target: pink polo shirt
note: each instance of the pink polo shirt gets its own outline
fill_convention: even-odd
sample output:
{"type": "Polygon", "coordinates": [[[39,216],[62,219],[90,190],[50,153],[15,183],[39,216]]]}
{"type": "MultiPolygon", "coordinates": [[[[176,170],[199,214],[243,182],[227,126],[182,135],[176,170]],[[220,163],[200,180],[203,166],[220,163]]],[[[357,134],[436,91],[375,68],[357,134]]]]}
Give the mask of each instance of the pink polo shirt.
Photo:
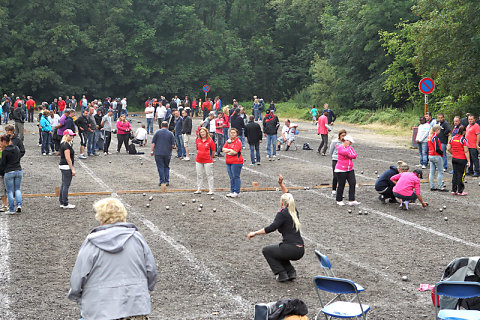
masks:
{"type": "Polygon", "coordinates": [[[390,178],[391,181],[397,182],[393,189],[393,192],[406,196],[411,196],[413,191],[415,191],[416,195],[420,195],[420,180],[417,175],[413,172],[402,172],[390,178]]]}
{"type": "Polygon", "coordinates": [[[318,120],[318,134],[328,134],[328,130],[326,127],[326,126],[328,123],[328,118],[324,115],[322,115],[318,120]]]}

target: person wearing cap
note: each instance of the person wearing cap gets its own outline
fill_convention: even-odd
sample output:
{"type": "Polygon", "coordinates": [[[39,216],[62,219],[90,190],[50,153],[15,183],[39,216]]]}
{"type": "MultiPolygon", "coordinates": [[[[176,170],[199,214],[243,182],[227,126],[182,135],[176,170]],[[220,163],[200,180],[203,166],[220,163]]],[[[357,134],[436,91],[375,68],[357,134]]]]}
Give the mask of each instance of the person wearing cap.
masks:
{"type": "Polygon", "coordinates": [[[452,154],[452,165],[453,169],[452,186],[451,194],[454,195],[466,196],[468,194],[464,190],[465,186],[464,184],[464,180],[466,168],[468,168],[470,164],[470,156],[467,139],[465,137],[465,127],[460,126],[457,131],[457,132],[450,140],[447,146],[447,151],[452,154]]]}
{"type": "Polygon", "coordinates": [[[349,184],[349,194],[348,198],[349,200],[348,204],[351,206],[358,205],[361,203],[355,200],[355,188],[356,184],[355,173],[353,167],[353,160],[357,158],[357,155],[355,151],[352,146],[354,139],[350,135],[346,135],[343,139],[343,143],[337,147],[337,154],[338,158],[337,163],[335,167],[335,172],[337,176],[338,184],[337,190],[336,197],[337,204],[341,206],[346,205],[343,201],[343,193],[345,186],[347,180],[349,184]]]}
{"type": "Polygon", "coordinates": [[[336,165],[338,161],[338,157],[337,150],[338,147],[343,144],[344,138],[347,134],[347,131],[344,129],[340,129],[338,133],[338,136],[337,140],[332,141],[329,149],[329,153],[332,158],[332,169],[333,173],[332,178],[332,196],[335,196],[337,192],[337,188],[338,182],[337,176],[335,172],[336,165]]]}
{"type": "Polygon", "coordinates": [[[393,176],[399,173],[404,172],[408,172],[409,168],[408,164],[402,161],[397,161],[397,167],[392,166],[381,175],[377,180],[375,184],[375,190],[380,194],[379,199],[384,205],[386,202],[388,198],[390,203],[398,203],[393,193],[393,187],[396,185],[389,179],[393,176]]]}
{"type": "Polygon", "coordinates": [[[395,185],[393,188],[393,195],[401,200],[400,208],[408,211],[410,202],[415,202],[417,198],[421,203],[424,208],[428,205],[423,199],[421,195],[420,186],[420,179],[424,177],[421,169],[416,169],[411,172],[402,172],[391,177],[390,179],[395,185]]]}
{"type": "Polygon", "coordinates": [[[322,140],[318,148],[318,153],[321,153],[322,157],[326,155],[326,151],[328,147],[328,127],[327,129],[328,121],[327,115],[328,113],[328,109],[324,109],[322,112],[322,116],[319,117],[318,122],[318,129],[317,134],[320,135],[322,140]]]}
{"type": "Polygon", "coordinates": [[[64,209],[71,209],[75,208],[75,205],[68,203],[68,192],[72,179],[76,174],[74,167],[74,158],[73,139],[76,134],[71,129],[67,129],[63,132],[63,136],[60,145],[60,157],[59,168],[61,172],[62,176],[62,182],[60,190],[59,197],[60,207],[64,209]]]}
{"type": "Polygon", "coordinates": [[[276,157],[276,150],[277,132],[280,125],[278,118],[275,114],[267,110],[265,116],[263,120],[263,131],[264,135],[267,139],[267,143],[266,147],[267,153],[267,157],[270,161],[276,157]]]}
{"type": "Polygon", "coordinates": [[[443,187],[443,156],[444,150],[442,150],[440,139],[439,140],[438,135],[442,129],[442,128],[439,124],[435,124],[430,131],[430,135],[428,139],[429,158],[430,164],[430,170],[429,179],[431,191],[440,191],[444,192],[449,191],[443,187]],[[435,171],[438,171],[437,180],[438,188],[435,187],[435,180],[434,182],[435,171]]]}

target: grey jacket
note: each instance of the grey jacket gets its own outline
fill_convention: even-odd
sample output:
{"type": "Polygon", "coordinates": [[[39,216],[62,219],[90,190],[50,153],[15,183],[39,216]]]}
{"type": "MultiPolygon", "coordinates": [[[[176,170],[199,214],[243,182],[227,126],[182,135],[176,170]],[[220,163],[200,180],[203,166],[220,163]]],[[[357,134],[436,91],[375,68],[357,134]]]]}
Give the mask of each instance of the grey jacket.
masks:
{"type": "Polygon", "coordinates": [[[68,298],[77,302],[81,310],[82,317],[86,320],[102,320],[115,319],[138,315],[148,315],[151,310],[151,304],[149,290],[153,291],[157,278],[156,264],[152,253],[144,238],[137,230],[136,225],[129,223],[116,223],[95,228],[87,237],[80,249],[77,258],[71,277],[68,298]]]}
{"type": "Polygon", "coordinates": [[[344,143],[342,142],[337,139],[333,140],[335,141],[332,141],[329,149],[329,153],[331,156],[333,161],[334,160],[338,160],[337,147],[338,146],[344,143]]]}

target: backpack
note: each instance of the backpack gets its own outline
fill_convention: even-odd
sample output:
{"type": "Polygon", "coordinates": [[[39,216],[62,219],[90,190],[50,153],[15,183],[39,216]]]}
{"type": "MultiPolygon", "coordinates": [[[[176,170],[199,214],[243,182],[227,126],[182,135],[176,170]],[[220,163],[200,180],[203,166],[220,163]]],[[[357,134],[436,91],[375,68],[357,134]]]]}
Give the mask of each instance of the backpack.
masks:
{"type": "Polygon", "coordinates": [[[137,154],[137,152],[136,148],[134,144],[129,144],[127,148],[128,152],[128,154],[137,154]]]}
{"type": "Polygon", "coordinates": [[[314,150],[310,147],[309,143],[304,143],[302,149],[305,150],[314,150]]]}

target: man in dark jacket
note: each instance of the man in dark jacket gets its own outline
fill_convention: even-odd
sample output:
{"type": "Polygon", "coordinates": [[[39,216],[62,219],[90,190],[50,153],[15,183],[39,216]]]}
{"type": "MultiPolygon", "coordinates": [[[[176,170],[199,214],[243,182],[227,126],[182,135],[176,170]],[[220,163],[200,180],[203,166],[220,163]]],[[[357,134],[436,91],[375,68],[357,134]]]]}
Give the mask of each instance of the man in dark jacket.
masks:
{"type": "Polygon", "coordinates": [[[183,160],[189,161],[190,160],[189,155],[189,150],[188,145],[192,130],[192,119],[189,117],[187,109],[183,109],[182,112],[183,117],[182,128],[182,139],[183,137],[184,150],[185,156],[183,160]]]}
{"type": "MultiPolygon", "coordinates": [[[[446,149],[449,139],[449,135],[451,131],[449,124],[445,119],[443,113],[439,113],[437,116],[437,124],[439,124],[442,128],[438,136],[439,139],[441,144],[442,150],[446,151],[446,149]]],[[[447,152],[443,152],[443,171],[445,172],[447,169],[447,152]]]]}
{"type": "Polygon", "coordinates": [[[328,123],[331,125],[333,125],[336,119],[336,114],[332,111],[334,110],[329,109],[328,104],[324,104],[324,109],[327,109],[328,114],[327,112],[328,123]]]}
{"type": "Polygon", "coordinates": [[[6,127],[5,125],[5,133],[10,136],[10,137],[12,144],[18,147],[20,151],[20,157],[22,158],[25,154],[25,148],[23,142],[15,132],[15,128],[11,125],[7,125],[6,127]]]}
{"type": "Polygon", "coordinates": [[[25,105],[24,105],[20,102],[19,102],[16,109],[14,109],[13,113],[13,117],[15,124],[15,133],[19,136],[22,141],[24,140],[24,123],[27,117],[25,109],[25,105]]]}
{"type": "Polygon", "coordinates": [[[265,116],[263,120],[263,130],[264,134],[267,138],[267,156],[269,159],[269,161],[276,157],[276,151],[277,131],[280,124],[277,116],[268,109],[265,116]],[[273,148],[273,154],[271,153],[273,148]]]}
{"type": "Polygon", "coordinates": [[[186,156],[184,148],[182,133],[183,131],[183,119],[180,114],[179,110],[175,110],[174,113],[175,117],[174,121],[175,125],[175,135],[177,151],[177,158],[182,158],[186,156]]]}
{"type": "MultiPolygon", "coordinates": [[[[231,117],[230,118],[230,127],[232,128],[236,128],[238,131],[238,136],[242,142],[242,148],[245,149],[244,132],[245,128],[245,124],[244,119],[240,114],[240,109],[238,108],[236,109],[235,109],[231,117]]],[[[224,137],[226,142],[227,139],[228,141],[228,137],[224,137]]]]}
{"type": "Polygon", "coordinates": [[[76,124],[79,130],[78,131],[80,138],[80,152],[79,159],[85,159],[87,158],[84,153],[86,145],[87,145],[87,135],[89,127],[88,125],[89,123],[88,116],[89,112],[88,109],[84,109],[84,110],[81,116],[75,120],[75,124],[76,124]]]}
{"type": "Polygon", "coordinates": [[[245,137],[246,137],[250,147],[251,165],[255,165],[255,163],[260,166],[260,156],[259,145],[262,140],[262,131],[260,125],[254,121],[254,115],[249,115],[249,121],[245,127],[245,137]],[[256,152],[256,157],[254,156],[256,152]]]}

